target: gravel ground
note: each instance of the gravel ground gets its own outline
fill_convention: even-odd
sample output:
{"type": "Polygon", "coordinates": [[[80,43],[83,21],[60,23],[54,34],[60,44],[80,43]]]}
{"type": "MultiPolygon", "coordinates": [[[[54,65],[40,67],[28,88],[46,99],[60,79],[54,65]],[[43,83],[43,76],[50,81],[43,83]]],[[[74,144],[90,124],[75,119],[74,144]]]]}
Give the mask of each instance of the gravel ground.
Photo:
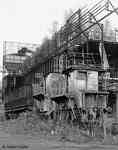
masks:
{"type": "Polygon", "coordinates": [[[111,150],[109,146],[107,146],[107,144],[111,146],[113,150],[117,148],[117,150],[118,150],[118,136],[114,137],[112,136],[108,136],[103,139],[103,133],[101,129],[97,130],[97,135],[96,137],[92,137],[88,136],[86,131],[82,130],[79,130],[78,127],[73,127],[65,123],[66,124],[55,123],[51,120],[42,121],[39,117],[33,114],[29,114],[31,115],[27,116],[21,115],[18,119],[14,120],[9,120],[1,122],[0,127],[0,143],[4,143],[4,138],[6,141],[6,145],[10,140],[10,144],[14,143],[13,141],[19,142],[30,145],[30,149],[33,146],[37,148],[39,145],[41,150],[46,149],[44,150],[51,149],[60,149],[58,150],[64,149],[69,149],[75,150],[77,149],[84,150],[95,149],[93,150],[106,149],[111,150]],[[82,146],[83,143],[86,146],[82,146]]]}

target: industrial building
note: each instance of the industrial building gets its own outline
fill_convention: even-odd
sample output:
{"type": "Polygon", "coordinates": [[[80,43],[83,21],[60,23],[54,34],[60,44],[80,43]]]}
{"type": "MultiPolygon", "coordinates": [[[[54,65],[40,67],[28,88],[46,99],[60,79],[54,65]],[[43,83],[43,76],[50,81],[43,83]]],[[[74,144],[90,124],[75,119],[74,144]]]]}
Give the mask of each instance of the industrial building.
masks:
{"type": "Polygon", "coordinates": [[[108,106],[111,106],[114,113],[118,115],[118,101],[117,94],[117,87],[113,91],[114,85],[118,84],[117,83],[118,75],[118,55],[117,48],[118,50],[117,31],[115,30],[108,30],[107,26],[103,25],[102,21],[113,13],[117,14],[117,10],[109,0],[107,1],[101,1],[96,4],[88,9],[80,9],[73,14],[66,22],[64,26],[52,36],[52,39],[48,39],[41,44],[31,56],[26,58],[26,52],[30,52],[26,48],[22,49],[16,54],[9,55],[5,55],[4,62],[4,67],[8,70],[10,59],[11,57],[15,57],[11,66],[14,68],[13,65],[17,64],[17,70],[12,71],[3,79],[4,83],[3,89],[4,93],[4,101],[6,112],[11,112],[15,113],[20,110],[28,108],[33,109],[35,107],[40,113],[44,113],[49,115],[54,111],[53,118],[57,118],[65,120],[69,118],[69,112],[71,115],[71,117],[77,118],[76,114],[77,108],[83,108],[88,109],[94,107],[104,108],[108,106]],[[9,79],[12,80],[13,77],[12,87],[9,86],[9,79]]]}

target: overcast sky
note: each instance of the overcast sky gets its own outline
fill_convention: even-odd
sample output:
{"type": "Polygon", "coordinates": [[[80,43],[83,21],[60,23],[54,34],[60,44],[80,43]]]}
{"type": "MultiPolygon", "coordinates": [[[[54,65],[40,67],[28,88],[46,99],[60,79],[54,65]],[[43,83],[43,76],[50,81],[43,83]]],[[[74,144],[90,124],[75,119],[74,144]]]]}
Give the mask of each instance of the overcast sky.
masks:
{"type": "MultiPolygon", "coordinates": [[[[61,24],[63,24],[64,18],[64,12],[70,8],[74,9],[72,10],[77,10],[78,8],[95,1],[96,0],[0,0],[0,43],[1,53],[2,51],[2,42],[5,41],[17,41],[24,42],[35,43],[39,44],[45,36],[49,35],[52,26],[52,22],[56,20],[57,21],[61,24]]],[[[118,16],[114,15],[113,20],[113,24],[117,25],[118,27],[118,16]]],[[[118,7],[118,0],[112,0],[114,4],[118,7]]]]}
{"type": "MultiPolygon", "coordinates": [[[[28,42],[39,43],[45,36],[49,34],[52,24],[52,22],[56,20],[60,23],[63,23],[64,16],[64,12],[70,8],[75,9],[75,10],[87,4],[96,1],[94,0],[0,0],[0,20],[1,18],[0,25],[0,40],[11,40],[15,41],[28,42]]],[[[118,0],[111,0],[116,3],[118,7],[118,0]]]]}

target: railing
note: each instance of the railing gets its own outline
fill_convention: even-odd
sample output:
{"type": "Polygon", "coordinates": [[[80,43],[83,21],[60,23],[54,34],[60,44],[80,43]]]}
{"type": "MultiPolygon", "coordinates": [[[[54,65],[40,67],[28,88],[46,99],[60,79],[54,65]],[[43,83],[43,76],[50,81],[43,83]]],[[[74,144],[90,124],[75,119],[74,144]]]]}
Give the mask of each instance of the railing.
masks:
{"type": "Polygon", "coordinates": [[[113,68],[111,69],[110,70],[110,77],[115,79],[116,78],[117,80],[118,76],[118,69],[117,68],[113,68]]]}
{"type": "Polygon", "coordinates": [[[117,90],[118,84],[118,69],[114,68],[110,68],[109,71],[108,69],[106,73],[104,73],[104,76],[100,76],[99,79],[99,90],[109,90],[107,91],[112,90],[117,90]]]}
{"type": "Polygon", "coordinates": [[[74,65],[77,66],[81,64],[90,65],[100,65],[100,56],[96,54],[90,53],[71,53],[73,54],[69,54],[67,57],[66,68],[67,68],[74,65]]]}
{"type": "Polygon", "coordinates": [[[106,91],[107,89],[108,82],[104,79],[100,80],[98,82],[98,90],[101,91],[106,91]]]}
{"type": "MultiPolygon", "coordinates": [[[[59,73],[66,69],[67,69],[72,66],[77,66],[82,64],[84,65],[88,65],[101,66],[100,63],[101,63],[100,59],[101,61],[99,54],[87,53],[70,52],[69,52],[68,54],[61,54],[63,55],[53,57],[49,59],[45,62],[40,64],[38,64],[38,68],[39,72],[44,74],[45,76],[45,74],[54,73],[54,72],[56,73],[60,72],[59,73]]],[[[25,72],[27,69],[27,67],[25,67],[25,72]]]]}

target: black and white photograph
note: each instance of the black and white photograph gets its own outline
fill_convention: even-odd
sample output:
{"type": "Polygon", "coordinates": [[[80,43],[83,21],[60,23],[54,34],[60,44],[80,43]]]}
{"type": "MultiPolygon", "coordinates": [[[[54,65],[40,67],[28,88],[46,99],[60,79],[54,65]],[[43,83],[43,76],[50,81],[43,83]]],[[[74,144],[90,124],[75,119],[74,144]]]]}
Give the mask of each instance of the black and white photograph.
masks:
{"type": "Polygon", "coordinates": [[[118,0],[0,0],[0,150],[118,150],[118,0]]]}

